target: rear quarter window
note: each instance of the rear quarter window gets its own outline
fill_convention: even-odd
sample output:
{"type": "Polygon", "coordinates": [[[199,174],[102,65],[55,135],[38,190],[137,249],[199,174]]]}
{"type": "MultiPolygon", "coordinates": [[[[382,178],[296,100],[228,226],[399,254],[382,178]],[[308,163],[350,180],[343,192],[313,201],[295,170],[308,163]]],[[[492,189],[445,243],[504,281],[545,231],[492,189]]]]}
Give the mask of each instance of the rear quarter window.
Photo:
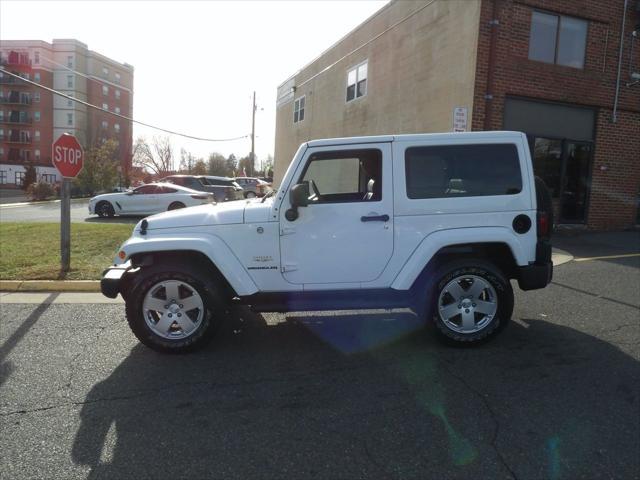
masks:
{"type": "Polygon", "coordinates": [[[476,145],[454,145],[410,147],[405,151],[405,168],[407,196],[411,199],[506,195],[513,195],[522,192],[522,178],[517,148],[515,144],[478,144],[476,145]]]}

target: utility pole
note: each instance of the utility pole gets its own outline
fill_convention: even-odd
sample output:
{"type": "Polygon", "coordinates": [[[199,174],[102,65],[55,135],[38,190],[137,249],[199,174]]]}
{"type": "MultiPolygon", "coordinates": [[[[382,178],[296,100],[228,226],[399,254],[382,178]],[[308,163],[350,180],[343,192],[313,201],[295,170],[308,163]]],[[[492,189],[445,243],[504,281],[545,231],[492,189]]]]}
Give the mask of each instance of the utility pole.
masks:
{"type": "Polygon", "coordinates": [[[252,120],[251,141],[250,169],[249,176],[253,176],[255,168],[255,115],[257,107],[256,104],[256,94],[254,90],[253,95],[252,120]]]}

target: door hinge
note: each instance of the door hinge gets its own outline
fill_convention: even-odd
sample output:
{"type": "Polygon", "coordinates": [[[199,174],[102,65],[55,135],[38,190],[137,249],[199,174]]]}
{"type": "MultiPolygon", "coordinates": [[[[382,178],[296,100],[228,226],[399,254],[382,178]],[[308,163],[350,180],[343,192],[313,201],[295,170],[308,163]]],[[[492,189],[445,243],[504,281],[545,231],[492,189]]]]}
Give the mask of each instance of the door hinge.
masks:
{"type": "Polygon", "coordinates": [[[283,227],[280,231],[280,235],[282,236],[289,235],[295,233],[295,228],[291,227],[283,227]]]}
{"type": "Polygon", "coordinates": [[[288,272],[295,271],[298,269],[298,265],[296,264],[284,264],[286,265],[282,265],[281,270],[282,273],[288,272]]]}

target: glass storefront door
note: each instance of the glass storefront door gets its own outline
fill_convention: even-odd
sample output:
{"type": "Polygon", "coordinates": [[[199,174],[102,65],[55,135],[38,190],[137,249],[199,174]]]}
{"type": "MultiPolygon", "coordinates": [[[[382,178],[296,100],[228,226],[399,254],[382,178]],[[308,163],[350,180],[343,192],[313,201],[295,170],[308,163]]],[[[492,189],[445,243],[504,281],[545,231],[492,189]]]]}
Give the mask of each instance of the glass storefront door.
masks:
{"type": "Polygon", "coordinates": [[[550,189],[552,193],[556,223],[585,223],[586,217],[589,192],[592,152],[592,143],[569,140],[540,137],[529,137],[534,169],[534,173],[542,178],[550,189]]]}

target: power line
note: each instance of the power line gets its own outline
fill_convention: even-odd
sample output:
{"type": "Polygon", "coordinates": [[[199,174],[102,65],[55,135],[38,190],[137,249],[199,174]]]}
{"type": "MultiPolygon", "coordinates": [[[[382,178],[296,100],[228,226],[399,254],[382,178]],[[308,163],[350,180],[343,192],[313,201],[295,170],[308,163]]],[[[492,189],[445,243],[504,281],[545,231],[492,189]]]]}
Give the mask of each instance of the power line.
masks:
{"type": "Polygon", "coordinates": [[[245,135],[236,137],[220,139],[215,139],[195,136],[182,133],[156,126],[110,111],[76,98],[22,77],[6,70],[4,68],[0,68],[0,72],[7,74],[19,79],[24,82],[50,92],[54,94],[65,98],[102,112],[131,122],[167,133],[195,140],[210,142],[221,142],[234,141],[247,138],[251,135],[245,135]]]}
{"type": "Polygon", "coordinates": [[[437,0],[432,0],[409,14],[363,44],[354,49],[312,76],[297,85],[296,88],[300,87],[311,81],[332,68],[345,59],[373,42],[382,36],[406,21],[435,2],[437,0]]]}

